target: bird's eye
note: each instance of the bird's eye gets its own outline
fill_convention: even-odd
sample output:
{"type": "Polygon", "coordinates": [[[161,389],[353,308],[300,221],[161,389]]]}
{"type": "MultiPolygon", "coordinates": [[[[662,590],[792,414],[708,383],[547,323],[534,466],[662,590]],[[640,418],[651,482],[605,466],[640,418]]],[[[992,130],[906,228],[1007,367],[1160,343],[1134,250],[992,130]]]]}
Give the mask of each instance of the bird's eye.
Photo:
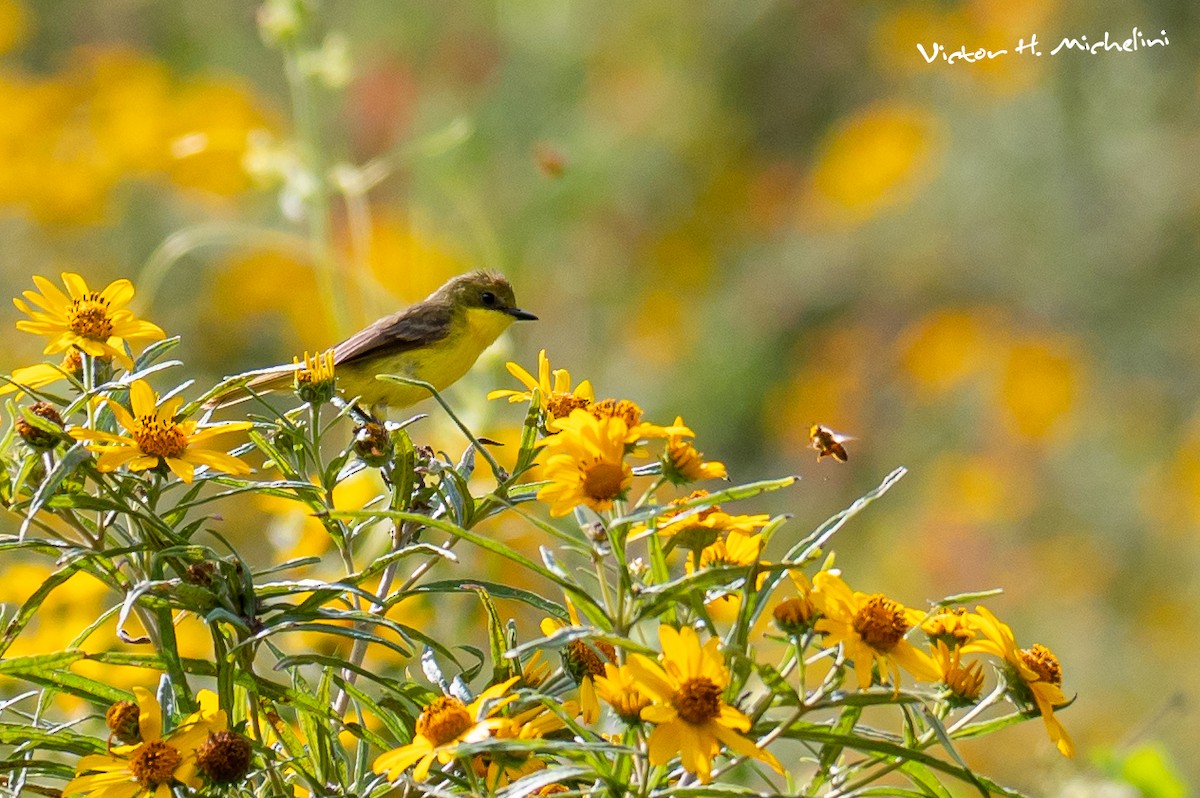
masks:
{"type": "Polygon", "coordinates": [[[484,291],[481,295],[481,300],[484,306],[494,306],[497,300],[496,295],[490,291],[484,291]]]}

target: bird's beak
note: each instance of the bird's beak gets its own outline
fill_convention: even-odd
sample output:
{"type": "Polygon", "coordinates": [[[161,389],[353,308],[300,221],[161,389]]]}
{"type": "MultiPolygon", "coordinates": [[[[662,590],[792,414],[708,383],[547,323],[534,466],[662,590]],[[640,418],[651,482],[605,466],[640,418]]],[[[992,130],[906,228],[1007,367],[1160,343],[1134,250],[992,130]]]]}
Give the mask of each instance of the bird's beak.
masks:
{"type": "Polygon", "coordinates": [[[516,308],[505,308],[504,312],[519,320],[538,320],[537,316],[529,312],[516,308]]]}

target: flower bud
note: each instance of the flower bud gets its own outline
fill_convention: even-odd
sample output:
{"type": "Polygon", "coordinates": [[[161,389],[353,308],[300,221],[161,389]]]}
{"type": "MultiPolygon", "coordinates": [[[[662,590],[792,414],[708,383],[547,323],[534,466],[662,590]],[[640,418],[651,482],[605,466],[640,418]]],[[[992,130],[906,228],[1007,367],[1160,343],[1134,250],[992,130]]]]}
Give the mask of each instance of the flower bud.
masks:
{"type": "MultiPolygon", "coordinates": [[[[25,442],[37,449],[51,449],[59,442],[60,436],[31,422],[22,415],[16,419],[16,431],[25,442]]],[[[64,428],[63,419],[54,406],[45,402],[38,402],[27,409],[31,414],[50,423],[60,429],[64,428]]]]}
{"type": "Polygon", "coordinates": [[[137,743],[140,739],[140,731],[139,726],[140,710],[137,704],[131,701],[119,701],[110,706],[105,715],[106,724],[112,735],[122,742],[128,744],[137,743]]]}
{"type": "Polygon", "coordinates": [[[197,763],[202,771],[216,784],[230,784],[243,779],[249,770],[253,753],[250,742],[240,734],[230,731],[212,732],[196,751],[197,763]]]}

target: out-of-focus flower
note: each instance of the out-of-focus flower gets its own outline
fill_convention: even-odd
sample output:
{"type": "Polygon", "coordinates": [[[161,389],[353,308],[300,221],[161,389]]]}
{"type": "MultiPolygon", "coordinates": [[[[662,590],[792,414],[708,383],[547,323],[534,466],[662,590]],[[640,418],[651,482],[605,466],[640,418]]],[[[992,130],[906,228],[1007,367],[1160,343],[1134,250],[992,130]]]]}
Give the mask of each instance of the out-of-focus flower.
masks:
{"type": "MultiPolygon", "coordinates": [[[[419,302],[451,278],[470,269],[469,262],[454,246],[438,237],[435,232],[419,229],[409,220],[395,212],[373,214],[369,234],[369,250],[363,253],[371,277],[390,294],[405,302],[419,302]]],[[[342,247],[351,253],[356,240],[346,237],[342,247]]]]}
{"type": "Polygon", "coordinates": [[[166,336],[155,324],[137,318],[125,307],[134,296],[134,287],[128,279],[115,280],[101,291],[90,290],[80,275],[64,271],[62,278],[69,293],[65,294],[46,278],[34,276],[34,281],[40,292],[23,291],[24,300],[14,299],[15,306],[31,318],[17,321],[18,330],[51,337],[44,353],[53,354],[74,347],[94,357],[114,357],[128,369],[133,367],[133,361],[125,351],[125,340],[157,340],[166,336]]]}
{"type": "Polygon", "coordinates": [[[234,195],[249,187],[250,179],[242,165],[253,132],[274,127],[247,88],[228,80],[198,79],[177,89],[167,128],[170,159],[166,166],[169,178],[179,186],[202,189],[218,195],[234,195]]]}
{"type": "Polygon", "coordinates": [[[594,400],[594,392],[589,380],[583,380],[572,390],[570,373],[564,368],[551,371],[546,352],[543,348],[538,354],[538,375],[536,379],[515,362],[507,362],[506,367],[510,374],[526,386],[526,391],[503,389],[488,392],[487,399],[507,398],[510,403],[531,401],[533,389],[539,391],[542,407],[550,420],[565,418],[574,410],[589,407],[594,400]]]}
{"type": "Polygon", "coordinates": [[[1010,677],[1009,686],[1011,695],[1018,702],[1035,704],[1043,719],[1049,738],[1064,756],[1073,756],[1074,748],[1066,729],[1054,714],[1054,707],[1069,703],[1062,690],[1062,670],[1059,661],[1047,647],[1037,643],[1029,649],[1019,649],[1011,628],[996,618],[986,607],[978,606],[979,626],[982,638],[963,647],[964,653],[979,652],[991,654],[1005,661],[1010,677]]]}
{"type": "Polygon", "coordinates": [[[76,777],[63,788],[63,796],[85,795],[89,798],[169,798],[172,794],[171,786],[178,782],[197,790],[204,784],[197,770],[197,751],[211,733],[225,731],[227,723],[225,712],[217,708],[217,696],[209,691],[201,691],[197,697],[200,709],[186,718],[166,736],[162,735],[163,723],[161,708],[153,694],[142,688],[134,687],[138,708],[139,743],[114,747],[109,753],[85,756],[77,764],[76,777]]]}
{"type": "Polygon", "coordinates": [[[154,468],[163,463],[184,482],[192,482],[195,466],[203,466],[237,475],[250,474],[250,465],[220,450],[203,445],[214,436],[252,428],[252,422],[229,422],[198,430],[195,420],[175,421],[176,416],[183,400],[177,394],[159,408],[157,395],[145,380],[136,380],[130,387],[131,413],[112,400],[105,400],[119,423],[130,434],[121,435],[78,427],[71,428],[68,433],[78,440],[99,441],[86,448],[98,455],[96,467],[101,471],[111,471],[125,464],[134,472],[154,468]]]}
{"type": "Polygon", "coordinates": [[[899,689],[900,666],[922,681],[938,681],[939,675],[931,658],[903,638],[909,629],[921,620],[922,613],[908,608],[880,594],[870,595],[851,590],[836,571],[822,569],[813,579],[814,589],[812,597],[825,617],[817,621],[815,629],[825,634],[824,647],[842,646],[846,659],[853,661],[860,689],[868,689],[872,683],[873,666],[877,664],[880,678],[891,682],[899,689]]]}
{"type": "Polygon", "coordinates": [[[17,0],[0,0],[0,54],[6,53],[12,50],[24,41],[28,27],[27,13],[22,3],[17,0]]]}
{"type": "Polygon", "coordinates": [[[268,329],[276,331],[279,342],[297,348],[321,349],[336,337],[326,312],[315,312],[312,298],[318,294],[312,264],[286,253],[275,251],[261,251],[230,259],[222,264],[209,291],[213,297],[237,297],[237,301],[215,301],[202,309],[214,346],[224,351],[234,352],[245,349],[247,339],[263,328],[267,319],[271,320],[268,329]]]}
{"type": "Polygon", "coordinates": [[[550,505],[550,514],[557,517],[569,514],[577,505],[585,505],[598,512],[610,510],[614,501],[623,497],[632,484],[632,470],[624,459],[628,428],[625,421],[619,417],[597,418],[585,409],[576,409],[565,419],[561,420],[556,433],[539,442],[546,453],[542,476],[551,483],[539,490],[538,499],[550,505]]]}
{"type": "Polygon", "coordinates": [[[931,115],[919,109],[894,105],[880,105],[865,109],[845,120],[830,134],[814,167],[813,184],[816,195],[852,221],[868,218],[883,208],[909,201],[920,185],[930,177],[935,125],[931,115]]]}
{"type": "MultiPolygon", "coordinates": [[[[689,439],[695,436],[689,429],[687,433],[668,434],[662,458],[664,476],[676,484],[681,484],[710,479],[727,478],[726,466],[718,461],[705,462],[702,454],[696,449],[689,439]]],[[[684,426],[682,417],[676,417],[673,427],[677,430],[688,429],[684,426]]]]}
{"type": "MultiPolygon", "coordinates": [[[[267,537],[283,559],[289,559],[320,556],[330,549],[330,533],[307,504],[295,499],[260,494],[255,497],[256,506],[273,516],[267,525],[267,537]]],[[[336,484],[329,499],[331,506],[338,510],[360,510],[381,493],[383,487],[377,471],[362,470],[336,484]]]]}
{"type": "Polygon", "coordinates": [[[964,309],[942,309],[929,314],[912,324],[899,337],[900,364],[919,392],[924,395],[939,395],[959,387],[968,379],[984,370],[992,362],[994,346],[987,333],[996,323],[986,318],[985,313],[964,309]]]}
{"type": "Polygon", "coordinates": [[[1010,427],[1023,437],[1036,440],[1045,438],[1060,429],[1064,421],[1075,407],[1081,380],[1080,365],[1067,345],[1050,340],[1028,339],[1013,344],[1008,353],[1001,376],[999,402],[1010,427]]]}
{"type": "Polygon", "coordinates": [[[423,709],[416,722],[415,734],[411,743],[382,754],[373,762],[373,771],[394,781],[406,770],[415,764],[413,779],[424,782],[435,759],[444,765],[454,761],[459,744],[479,742],[485,739],[495,730],[505,725],[507,719],[490,717],[497,711],[518,697],[514,694],[507,694],[508,690],[520,677],[514,677],[486,689],[469,705],[452,696],[440,696],[423,709]]]}
{"type": "Polygon", "coordinates": [[[648,739],[648,754],[651,765],[665,765],[678,755],[683,767],[704,783],[710,782],[712,762],[723,744],[739,755],[759,759],[782,774],[783,768],[775,757],[742,735],[751,729],[751,719],[723,701],[722,695],[730,680],[729,672],[718,650],[719,641],[712,637],[702,646],[696,632],[688,626],[678,630],[663,624],[659,630],[659,641],[662,648],[661,663],[640,654],[632,654],[627,665],[636,683],[636,689],[651,700],[651,704],[640,711],[642,720],[656,724],[648,739]]]}

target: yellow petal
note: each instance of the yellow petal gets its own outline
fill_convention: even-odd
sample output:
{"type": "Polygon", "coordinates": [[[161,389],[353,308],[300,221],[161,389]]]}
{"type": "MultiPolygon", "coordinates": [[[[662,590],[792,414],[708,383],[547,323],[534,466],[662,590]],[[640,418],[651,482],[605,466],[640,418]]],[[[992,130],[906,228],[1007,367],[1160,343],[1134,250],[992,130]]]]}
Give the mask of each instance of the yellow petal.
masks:
{"type": "Polygon", "coordinates": [[[130,397],[133,415],[138,417],[154,415],[156,409],[157,395],[148,383],[144,380],[139,379],[134,381],[130,388],[130,397]]]}
{"type": "Polygon", "coordinates": [[[102,298],[108,301],[110,310],[114,311],[118,310],[130,301],[134,295],[134,288],[131,282],[127,279],[122,278],[114,281],[107,286],[101,293],[102,298]]]}

